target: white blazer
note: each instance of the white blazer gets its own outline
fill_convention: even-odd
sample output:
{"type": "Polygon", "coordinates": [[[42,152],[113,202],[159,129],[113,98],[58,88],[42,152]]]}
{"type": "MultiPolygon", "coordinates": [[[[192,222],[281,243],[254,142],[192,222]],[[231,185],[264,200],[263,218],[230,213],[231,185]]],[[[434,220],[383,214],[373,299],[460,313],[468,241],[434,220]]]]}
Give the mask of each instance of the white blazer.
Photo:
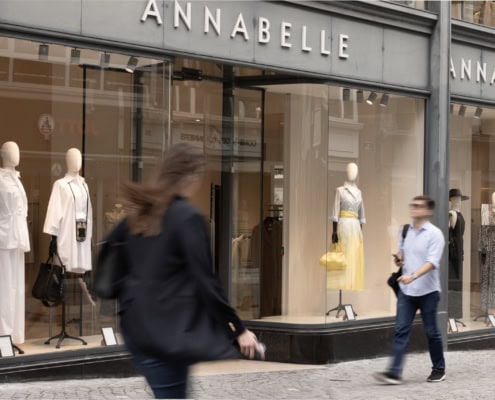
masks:
{"type": "Polygon", "coordinates": [[[66,174],[66,176],[54,182],[47,210],[43,231],[48,234],[57,236],[57,247],[59,255],[68,272],[81,273],[92,269],[91,254],[92,224],[92,207],[88,187],[83,177],[79,176],[73,176],[66,174]],[[76,239],[76,209],[77,205],[75,199],[81,196],[81,191],[76,188],[71,189],[71,183],[73,186],[78,185],[84,189],[84,204],[87,196],[87,231],[85,241],[79,243],[76,239]]]}
{"type": "Polygon", "coordinates": [[[18,249],[24,252],[30,252],[30,247],[27,220],[28,206],[26,194],[17,171],[11,171],[6,169],[0,168],[0,249],[9,250],[18,249]]]}

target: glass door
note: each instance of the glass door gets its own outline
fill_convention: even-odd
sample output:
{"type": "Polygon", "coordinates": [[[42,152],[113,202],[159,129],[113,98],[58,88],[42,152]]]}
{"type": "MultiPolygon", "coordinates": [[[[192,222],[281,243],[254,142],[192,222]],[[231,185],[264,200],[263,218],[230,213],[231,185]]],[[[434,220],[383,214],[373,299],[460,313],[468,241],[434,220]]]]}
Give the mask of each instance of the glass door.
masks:
{"type": "Polygon", "coordinates": [[[234,99],[234,125],[232,149],[232,179],[231,183],[232,215],[232,243],[231,254],[232,258],[230,276],[230,297],[231,303],[242,319],[251,319],[258,318],[260,314],[261,301],[260,296],[262,269],[260,264],[261,254],[261,205],[262,191],[261,174],[263,149],[262,145],[263,129],[263,110],[264,93],[261,89],[244,89],[236,88],[234,99]]]}

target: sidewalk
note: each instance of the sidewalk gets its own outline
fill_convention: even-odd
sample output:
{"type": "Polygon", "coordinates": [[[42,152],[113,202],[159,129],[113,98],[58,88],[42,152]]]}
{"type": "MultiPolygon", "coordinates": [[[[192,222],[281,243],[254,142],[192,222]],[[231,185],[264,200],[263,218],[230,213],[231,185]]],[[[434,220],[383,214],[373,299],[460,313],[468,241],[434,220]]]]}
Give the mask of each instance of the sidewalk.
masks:
{"type": "MultiPolygon", "coordinates": [[[[200,399],[359,399],[371,400],[430,399],[436,400],[467,399],[495,399],[495,350],[466,352],[446,352],[447,380],[440,383],[427,383],[426,378],[430,372],[431,364],[427,353],[409,355],[405,367],[404,384],[400,386],[384,386],[377,384],[371,376],[373,372],[383,370],[388,362],[386,358],[348,362],[321,366],[307,366],[241,360],[228,362],[200,364],[194,368],[191,379],[189,393],[191,398],[200,399]]],[[[0,399],[140,399],[153,398],[142,377],[118,379],[100,379],[38,382],[7,384],[0,384],[0,399]]]]}

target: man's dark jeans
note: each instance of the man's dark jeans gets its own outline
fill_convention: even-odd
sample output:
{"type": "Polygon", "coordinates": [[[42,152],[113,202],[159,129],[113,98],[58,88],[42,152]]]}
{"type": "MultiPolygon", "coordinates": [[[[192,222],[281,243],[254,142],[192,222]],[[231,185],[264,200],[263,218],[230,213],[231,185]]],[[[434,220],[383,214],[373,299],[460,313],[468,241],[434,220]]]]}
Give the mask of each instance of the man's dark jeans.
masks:
{"type": "Polygon", "coordinates": [[[407,296],[400,289],[397,304],[397,310],[395,334],[394,338],[392,359],[389,372],[401,378],[405,354],[408,346],[414,318],[418,309],[420,310],[424,328],[428,339],[429,350],[434,370],[445,371],[445,363],[441,333],[438,328],[437,319],[437,313],[440,297],[440,293],[436,291],[422,296],[407,296]]]}

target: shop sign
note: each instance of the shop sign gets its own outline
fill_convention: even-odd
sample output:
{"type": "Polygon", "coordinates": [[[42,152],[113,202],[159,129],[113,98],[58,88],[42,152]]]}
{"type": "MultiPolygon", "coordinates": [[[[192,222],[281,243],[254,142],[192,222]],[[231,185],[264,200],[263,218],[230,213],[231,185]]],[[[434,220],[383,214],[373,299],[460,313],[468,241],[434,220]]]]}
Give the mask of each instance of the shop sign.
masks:
{"type": "Polygon", "coordinates": [[[461,57],[456,64],[451,57],[450,64],[450,73],[452,79],[470,80],[474,80],[478,83],[480,82],[485,83],[489,82],[490,86],[495,83],[495,65],[488,66],[486,62],[478,60],[465,59],[464,57],[461,57]]]}
{"type": "Polygon", "coordinates": [[[450,73],[451,91],[452,95],[458,95],[492,101],[495,101],[495,52],[490,49],[477,47],[456,43],[452,43],[451,48],[451,56],[449,69],[450,73]]]}
{"type": "MultiPolygon", "coordinates": [[[[211,8],[206,5],[193,9],[193,2],[180,3],[174,0],[173,7],[173,28],[178,29],[182,24],[189,32],[196,28],[193,24],[193,17],[204,34],[228,37],[234,39],[239,36],[246,42],[255,41],[257,45],[266,45],[273,41],[272,33],[276,30],[280,32],[278,45],[282,48],[289,49],[295,48],[303,52],[309,53],[317,50],[321,56],[328,57],[331,53],[327,29],[309,27],[305,25],[298,26],[288,21],[283,21],[277,26],[273,26],[272,21],[264,16],[256,17],[256,28],[250,29],[242,12],[237,13],[235,20],[225,20],[222,16],[222,8],[211,8]],[[308,40],[309,29],[316,29],[319,33],[319,40],[313,43],[308,40]],[[301,35],[301,40],[296,42],[292,37],[297,29],[301,35]]],[[[163,24],[163,19],[156,0],[148,0],[141,18],[141,23],[145,23],[152,18],[159,26],[163,24]]],[[[350,36],[341,32],[338,36],[338,58],[343,59],[349,58],[348,48],[350,36]]]]}

